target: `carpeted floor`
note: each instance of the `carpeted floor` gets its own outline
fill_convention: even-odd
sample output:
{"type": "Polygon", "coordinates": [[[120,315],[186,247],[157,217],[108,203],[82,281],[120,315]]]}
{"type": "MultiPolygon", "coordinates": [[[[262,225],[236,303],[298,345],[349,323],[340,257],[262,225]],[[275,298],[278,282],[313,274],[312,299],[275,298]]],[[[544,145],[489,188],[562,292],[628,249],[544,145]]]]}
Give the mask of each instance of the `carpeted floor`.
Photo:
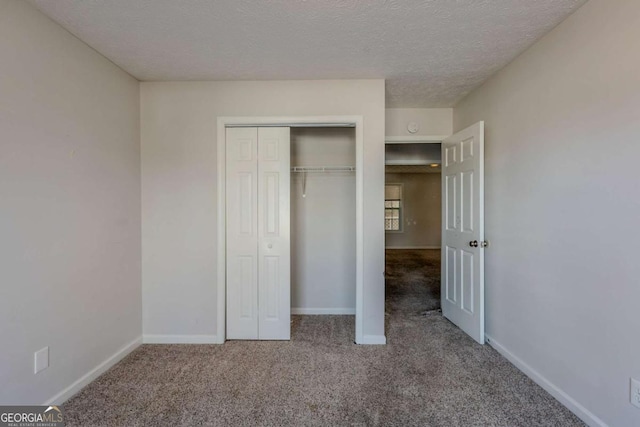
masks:
{"type": "Polygon", "coordinates": [[[386,283],[386,308],[387,314],[396,317],[409,316],[427,312],[427,314],[436,314],[435,311],[441,309],[440,294],[440,250],[387,250],[385,271],[386,283]]]}
{"type": "Polygon", "coordinates": [[[293,316],[291,342],[230,341],[222,345],[143,345],[65,404],[67,426],[190,426],[201,425],[224,426],[456,426],[583,426],[575,416],[488,346],[478,345],[434,310],[439,307],[439,251],[387,251],[387,346],[354,346],[354,318],[350,316],[293,316]]]}

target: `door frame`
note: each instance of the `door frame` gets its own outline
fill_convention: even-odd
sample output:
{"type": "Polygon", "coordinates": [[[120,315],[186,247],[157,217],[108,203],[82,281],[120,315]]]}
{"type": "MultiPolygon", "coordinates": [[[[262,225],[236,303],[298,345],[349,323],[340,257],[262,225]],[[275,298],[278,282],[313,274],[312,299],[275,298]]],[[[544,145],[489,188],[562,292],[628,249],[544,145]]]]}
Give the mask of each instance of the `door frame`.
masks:
{"type": "Polygon", "coordinates": [[[217,192],[217,252],[217,330],[216,343],[224,343],[226,339],[226,127],[265,127],[269,126],[286,127],[355,127],[356,159],[356,291],[355,338],[356,344],[367,344],[363,331],[364,281],[363,283],[364,265],[363,253],[364,245],[364,211],[363,207],[364,195],[363,167],[364,161],[363,116],[285,116],[267,117],[263,116],[245,117],[217,117],[217,192]]]}

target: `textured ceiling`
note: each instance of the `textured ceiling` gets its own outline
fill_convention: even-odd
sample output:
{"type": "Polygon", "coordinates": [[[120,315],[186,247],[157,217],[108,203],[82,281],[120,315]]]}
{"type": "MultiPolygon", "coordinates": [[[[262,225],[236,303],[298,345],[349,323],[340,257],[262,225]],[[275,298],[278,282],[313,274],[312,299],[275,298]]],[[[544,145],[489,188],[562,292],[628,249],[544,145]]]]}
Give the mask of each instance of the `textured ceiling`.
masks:
{"type": "Polygon", "coordinates": [[[583,4],[583,0],[261,0],[29,0],[42,11],[85,42],[140,80],[254,80],[383,78],[387,80],[387,107],[450,107],[583,4]]]}

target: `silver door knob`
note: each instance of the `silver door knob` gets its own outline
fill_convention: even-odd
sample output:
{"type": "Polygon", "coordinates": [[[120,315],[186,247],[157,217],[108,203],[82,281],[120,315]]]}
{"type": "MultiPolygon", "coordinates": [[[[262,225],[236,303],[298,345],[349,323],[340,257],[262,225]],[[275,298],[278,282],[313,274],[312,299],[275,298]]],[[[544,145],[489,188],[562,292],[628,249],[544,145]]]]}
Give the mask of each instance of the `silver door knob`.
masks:
{"type": "Polygon", "coordinates": [[[268,249],[272,249],[273,248],[273,244],[270,243],[267,245],[268,249]]]}
{"type": "Polygon", "coordinates": [[[469,244],[470,247],[478,247],[479,245],[478,241],[476,240],[472,240],[474,241],[470,241],[469,244]]]}

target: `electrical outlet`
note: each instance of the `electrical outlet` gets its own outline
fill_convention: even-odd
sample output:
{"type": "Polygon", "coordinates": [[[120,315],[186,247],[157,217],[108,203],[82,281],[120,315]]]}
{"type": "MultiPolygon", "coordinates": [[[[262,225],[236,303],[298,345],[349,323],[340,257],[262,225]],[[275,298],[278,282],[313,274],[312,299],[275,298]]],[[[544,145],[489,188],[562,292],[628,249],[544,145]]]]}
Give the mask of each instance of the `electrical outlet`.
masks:
{"type": "Polygon", "coordinates": [[[49,347],[44,347],[44,348],[34,353],[34,375],[45,369],[49,367],[49,347]]]}
{"type": "Polygon", "coordinates": [[[635,379],[631,377],[630,396],[630,400],[631,404],[639,408],[640,408],[640,380],[635,379]]]}

